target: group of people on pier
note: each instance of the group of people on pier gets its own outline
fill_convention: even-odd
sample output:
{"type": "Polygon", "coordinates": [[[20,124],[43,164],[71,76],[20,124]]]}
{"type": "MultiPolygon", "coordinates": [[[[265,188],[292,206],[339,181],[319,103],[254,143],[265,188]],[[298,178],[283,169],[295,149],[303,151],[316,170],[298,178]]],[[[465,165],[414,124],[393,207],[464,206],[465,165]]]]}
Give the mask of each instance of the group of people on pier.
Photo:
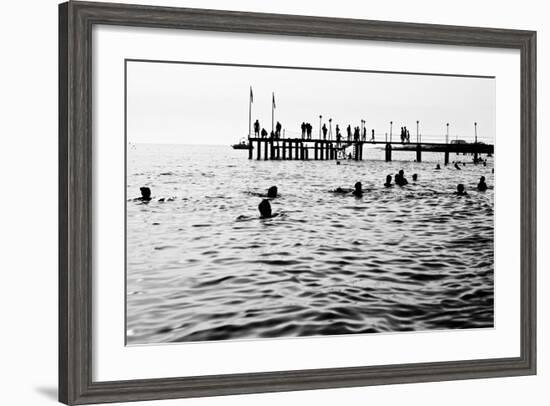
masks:
{"type": "Polygon", "coordinates": [[[301,138],[304,139],[312,139],[312,126],[310,123],[302,122],[301,127],[301,138]]]}
{"type": "MultiPolygon", "coordinates": [[[[279,122],[276,123],[274,131],[270,133],[260,126],[258,118],[253,124],[254,132],[254,136],[258,138],[281,139],[282,124],[279,122]]],[[[349,123],[346,129],[348,142],[357,141],[367,142],[367,134],[368,131],[366,125],[362,129],[358,126],[354,127],[353,132],[351,126],[349,123]]],[[[307,140],[312,140],[313,125],[308,122],[302,122],[300,126],[301,133],[301,138],[307,140]]],[[[328,139],[332,139],[332,125],[329,129],[326,123],[323,123],[320,131],[320,139],[326,140],[328,139]]],[[[339,125],[336,125],[335,129],[337,142],[342,142],[342,135],[339,125]]],[[[373,142],[375,141],[375,130],[371,129],[371,137],[368,141],[373,142]]],[[[403,127],[402,128],[402,141],[403,139],[403,127]]],[[[328,121],[332,124],[332,118],[328,121]]]]}
{"type": "MultiPolygon", "coordinates": [[[[254,134],[256,138],[268,138],[268,133],[266,129],[262,127],[260,131],[260,124],[258,119],[254,123],[254,134]]],[[[282,125],[278,120],[275,126],[274,131],[273,131],[269,134],[269,138],[272,139],[280,139],[281,137],[282,125]]]]}

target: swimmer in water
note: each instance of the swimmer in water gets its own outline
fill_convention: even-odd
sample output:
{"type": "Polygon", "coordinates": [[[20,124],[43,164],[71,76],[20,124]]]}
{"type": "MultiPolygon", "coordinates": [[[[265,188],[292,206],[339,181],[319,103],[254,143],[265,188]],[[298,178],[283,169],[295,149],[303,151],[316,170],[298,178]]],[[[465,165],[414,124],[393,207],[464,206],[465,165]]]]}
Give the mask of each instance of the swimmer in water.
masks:
{"type": "Polygon", "coordinates": [[[134,200],[137,200],[147,202],[149,202],[151,199],[151,191],[149,187],[140,187],[141,197],[138,198],[134,200]]]}
{"type": "Polygon", "coordinates": [[[362,186],[361,182],[356,182],[354,186],[355,189],[354,190],[352,193],[353,195],[357,197],[361,197],[363,194],[362,186]]]}
{"type": "Polygon", "coordinates": [[[278,191],[277,186],[272,186],[268,189],[267,196],[269,198],[276,198],[278,194],[278,191]]]}
{"type": "Polygon", "coordinates": [[[348,188],[337,187],[336,189],[330,191],[331,193],[340,194],[352,194],[356,196],[362,196],[363,192],[361,182],[356,182],[354,186],[354,189],[348,188]]]}
{"type": "Polygon", "coordinates": [[[396,177],[396,182],[399,186],[403,186],[408,184],[408,182],[406,178],[404,176],[404,170],[401,169],[396,177]]]}
{"type": "Polygon", "coordinates": [[[483,192],[487,190],[488,188],[488,187],[485,181],[485,177],[481,175],[480,180],[477,186],[478,191],[482,191],[483,192]]]}
{"type": "Polygon", "coordinates": [[[260,213],[260,218],[269,218],[273,217],[271,206],[269,200],[265,199],[263,199],[260,204],[259,203],[258,209],[260,213]]]}
{"type": "Polygon", "coordinates": [[[436,166],[437,167],[434,169],[439,170],[441,169],[439,162],[436,166]]]}
{"type": "Polygon", "coordinates": [[[459,164],[455,162],[454,166],[457,170],[461,170],[461,168],[457,165],[459,164]]]}
{"type": "Polygon", "coordinates": [[[394,185],[390,182],[392,181],[392,177],[391,175],[387,175],[386,180],[386,182],[384,184],[385,187],[391,187],[394,185]]]}
{"type": "Polygon", "coordinates": [[[416,173],[412,175],[412,180],[416,182],[418,178],[418,176],[416,173]]]}
{"type": "Polygon", "coordinates": [[[455,195],[462,196],[466,196],[468,195],[467,192],[466,192],[463,184],[458,184],[457,187],[457,192],[456,190],[455,195]]]}

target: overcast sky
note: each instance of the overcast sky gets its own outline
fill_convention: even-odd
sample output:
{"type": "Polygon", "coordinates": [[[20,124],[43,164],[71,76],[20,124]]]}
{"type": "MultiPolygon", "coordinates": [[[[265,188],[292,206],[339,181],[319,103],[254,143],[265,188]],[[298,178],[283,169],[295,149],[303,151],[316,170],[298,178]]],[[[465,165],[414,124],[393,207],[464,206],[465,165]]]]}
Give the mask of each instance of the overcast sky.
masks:
{"type": "Polygon", "coordinates": [[[389,122],[393,121],[393,134],[399,134],[400,126],[408,126],[412,141],[416,134],[416,120],[420,120],[420,129],[425,141],[445,140],[445,123],[450,122],[451,139],[457,138],[474,141],[474,122],[478,121],[478,140],[494,143],[495,129],[495,79],[359,72],[323,71],[291,69],[138,62],[129,61],[127,67],[127,141],[134,143],[194,144],[231,144],[247,136],[250,86],[253,90],[252,120],[258,119],[265,129],[271,131],[271,99],[274,91],[276,100],[275,121],[281,121],[287,137],[297,134],[303,121],[313,124],[313,135],[319,133],[319,115],[323,115],[323,122],[333,118],[333,126],[339,124],[344,134],[346,125],[359,126],[361,119],[365,119],[369,130],[373,128],[378,135],[389,131],[389,122]]]}

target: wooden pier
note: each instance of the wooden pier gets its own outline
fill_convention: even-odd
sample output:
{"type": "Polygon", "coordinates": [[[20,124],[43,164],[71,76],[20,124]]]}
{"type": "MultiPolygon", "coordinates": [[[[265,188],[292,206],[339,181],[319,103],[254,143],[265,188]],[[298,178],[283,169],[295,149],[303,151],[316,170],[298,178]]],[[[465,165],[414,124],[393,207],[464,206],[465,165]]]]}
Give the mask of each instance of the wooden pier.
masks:
{"type": "Polygon", "coordinates": [[[345,140],[340,141],[321,139],[287,138],[264,138],[250,137],[248,141],[249,159],[253,159],[255,154],[257,160],[335,160],[344,157],[358,161],[363,160],[363,150],[366,145],[385,145],[385,161],[392,161],[392,151],[408,151],[415,152],[417,162],[422,162],[422,152],[439,152],[444,154],[444,163],[448,165],[450,153],[473,154],[476,161],[479,154],[494,154],[494,145],[479,143],[434,143],[426,142],[410,143],[379,141],[345,140]]]}

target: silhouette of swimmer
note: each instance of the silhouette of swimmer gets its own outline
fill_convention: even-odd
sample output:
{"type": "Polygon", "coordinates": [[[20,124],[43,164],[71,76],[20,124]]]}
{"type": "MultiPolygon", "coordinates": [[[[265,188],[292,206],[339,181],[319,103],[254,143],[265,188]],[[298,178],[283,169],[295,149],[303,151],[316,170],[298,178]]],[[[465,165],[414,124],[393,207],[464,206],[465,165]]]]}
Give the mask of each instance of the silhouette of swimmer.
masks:
{"type": "Polygon", "coordinates": [[[413,181],[417,181],[418,177],[418,176],[416,173],[412,175],[412,179],[413,181]]]}
{"type": "Polygon", "coordinates": [[[261,218],[269,218],[273,217],[271,206],[269,200],[265,199],[263,199],[259,205],[258,207],[259,213],[260,211],[261,218]]]}
{"type": "Polygon", "coordinates": [[[454,166],[457,170],[461,170],[461,168],[457,165],[459,164],[455,162],[454,166]]]}
{"type": "Polygon", "coordinates": [[[391,183],[392,179],[392,175],[387,175],[386,179],[386,183],[384,183],[384,186],[387,187],[391,187],[394,185],[391,183]]]}
{"type": "Polygon", "coordinates": [[[136,200],[146,201],[150,201],[151,199],[151,191],[149,187],[140,187],[141,197],[140,197],[136,200]]]}
{"type": "Polygon", "coordinates": [[[403,186],[408,184],[408,183],[407,179],[404,176],[404,170],[400,170],[398,174],[395,175],[395,183],[400,186],[403,186]]]}
{"type": "Polygon", "coordinates": [[[268,189],[267,196],[269,198],[276,198],[278,193],[278,191],[277,186],[272,186],[268,189]]]}
{"type": "Polygon", "coordinates": [[[466,192],[463,184],[458,184],[457,187],[457,192],[456,190],[455,195],[462,196],[466,196],[468,195],[467,192],[466,192]]]}
{"type": "Polygon", "coordinates": [[[485,191],[489,188],[488,187],[485,181],[485,177],[481,175],[480,180],[477,186],[478,191],[485,191]]]}
{"type": "Polygon", "coordinates": [[[339,187],[331,191],[332,193],[343,194],[353,194],[353,195],[358,197],[362,196],[364,191],[363,191],[361,182],[356,182],[354,186],[354,189],[346,188],[339,187]]]}
{"type": "Polygon", "coordinates": [[[437,164],[435,169],[438,170],[442,169],[441,168],[440,164],[439,163],[437,164]]]}
{"type": "Polygon", "coordinates": [[[353,189],[338,187],[337,188],[331,191],[332,192],[334,193],[347,194],[353,191],[351,190],[353,189]]]}
{"type": "Polygon", "coordinates": [[[354,190],[352,193],[353,195],[357,197],[361,197],[363,194],[362,186],[361,182],[356,182],[354,186],[355,189],[354,190]]]}

